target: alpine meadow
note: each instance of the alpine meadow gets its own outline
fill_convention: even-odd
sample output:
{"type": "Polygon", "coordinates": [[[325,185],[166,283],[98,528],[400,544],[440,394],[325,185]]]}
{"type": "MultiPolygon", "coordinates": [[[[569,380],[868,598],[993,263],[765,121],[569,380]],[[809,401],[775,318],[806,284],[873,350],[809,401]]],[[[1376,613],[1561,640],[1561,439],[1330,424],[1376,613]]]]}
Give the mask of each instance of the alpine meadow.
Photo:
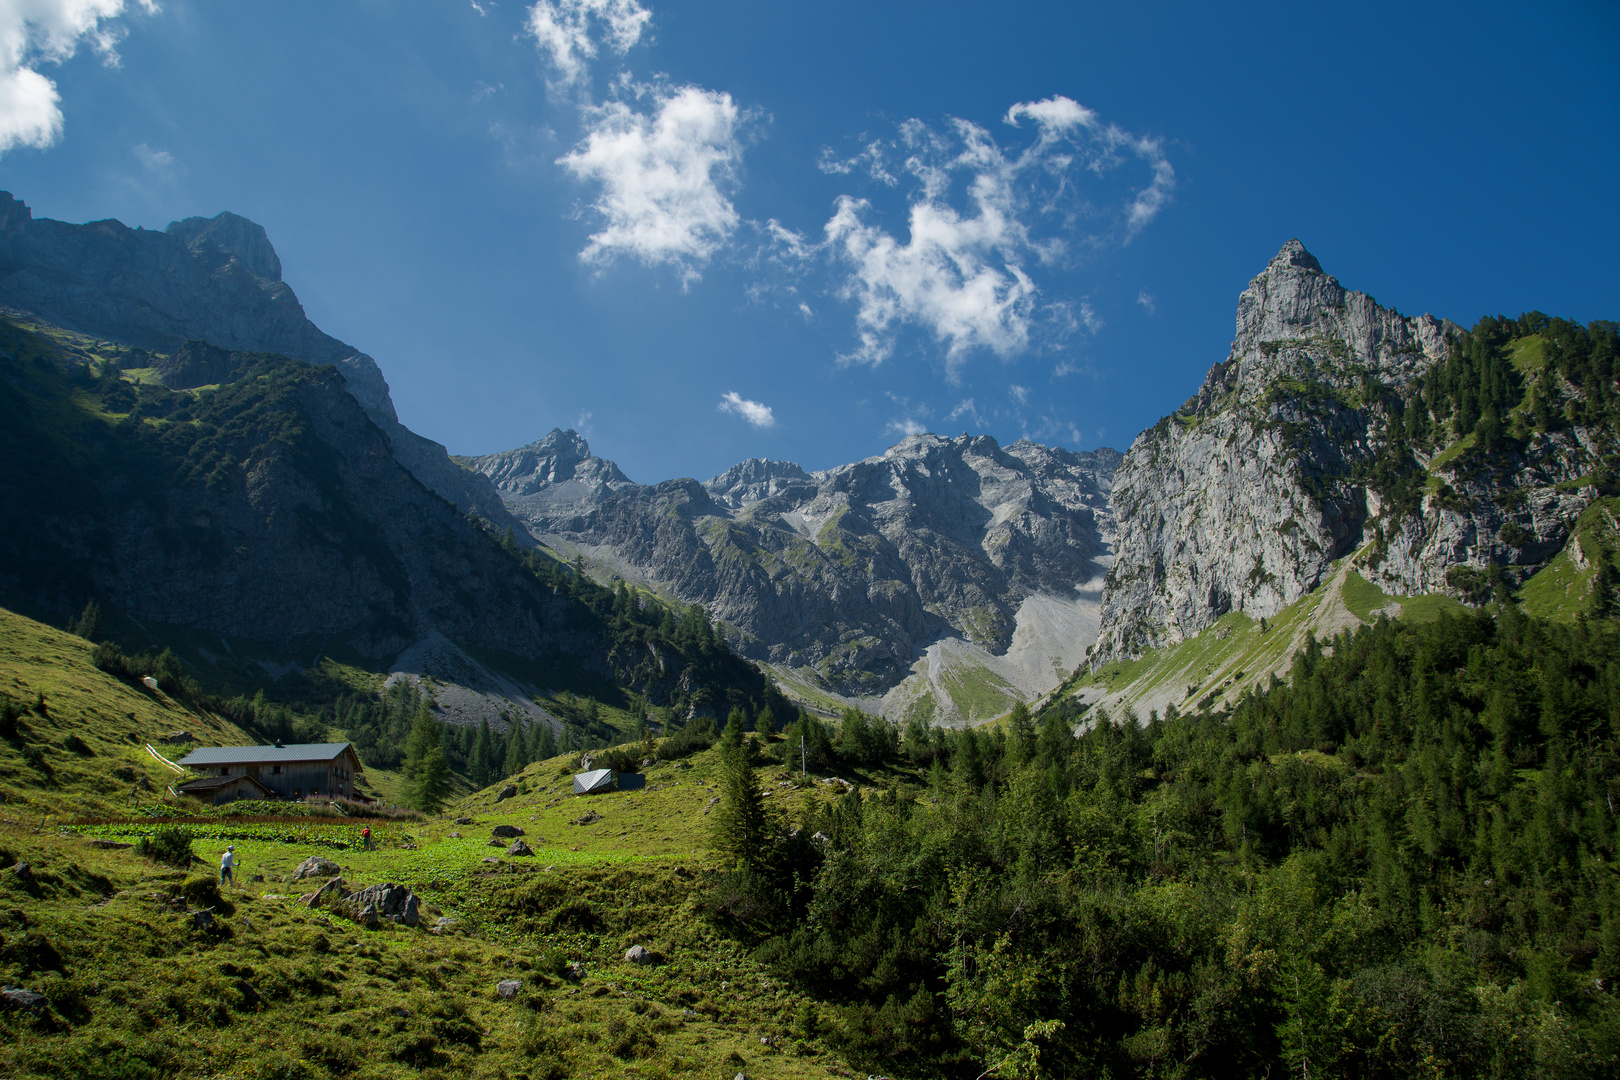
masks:
{"type": "Polygon", "coordinates": [[[631,0],[211,8],[186,0],[38,0],[0,18],[0,460],[0,1076],[69,1080],[486,1078],[1116,1080],[1620,1077],[1620,286],[1615,262],[1620,67],[1613,5],[1329,11],[889,4],[790,9],[631,0]]]}

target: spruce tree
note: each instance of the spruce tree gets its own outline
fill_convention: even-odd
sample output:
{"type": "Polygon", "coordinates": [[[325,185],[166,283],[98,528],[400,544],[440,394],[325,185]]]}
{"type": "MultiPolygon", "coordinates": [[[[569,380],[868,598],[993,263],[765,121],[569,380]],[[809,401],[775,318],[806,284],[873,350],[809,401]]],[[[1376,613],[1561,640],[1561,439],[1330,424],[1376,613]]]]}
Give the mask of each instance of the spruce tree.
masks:
{"type": "Polygon", "coordinates": [[[737,746],[725,753],[721,801],[716,811],[711,845],[734,865],[753,870],[762,869],[768,862],[767,846],[769,826],[763,795],[754,772],[757,761],[757,745],[753,739],[742,739],[737,746]]]}
{"type": "Polygon", "coordinates": [[[417,711],[406,745],[406,755],[402,770],[404,775],[406,800],[410,806],[425,813],[438,813],[451,790],[450,768],[444,753],[442,726],[424,703],[417,711]]]}
{"type": "Polygon", "coordinates": [[[508,729],[504,759],[504,774],[510,777],[522,772],[528,762],[526,758],[526,743],[520,722],[514,721],[508,729]]]}

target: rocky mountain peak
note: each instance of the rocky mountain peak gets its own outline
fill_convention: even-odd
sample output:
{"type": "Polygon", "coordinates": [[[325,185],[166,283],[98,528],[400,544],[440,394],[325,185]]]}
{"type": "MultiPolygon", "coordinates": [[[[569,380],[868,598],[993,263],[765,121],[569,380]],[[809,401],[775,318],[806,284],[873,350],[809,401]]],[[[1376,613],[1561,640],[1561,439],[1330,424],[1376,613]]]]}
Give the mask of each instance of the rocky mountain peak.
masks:
{"type": "Polygon", "coordinates": [[[615,488],[631,485],[630,481],[613,462],[591,456],[587,441],[575,431],[554,428],[538,441],[513,450],[463,460],[464,465],[488,477],[504,499],[522,498],[558,487],[615,488]]]}
{"type": "Polygon", "coordinates": [[[165,232],[181,239],[193,253],[202,253],[212,246],[239,260],[245,269],[257,276],[270,281],[280,281],[282,273],[281,263],[262,226],[244,217],[227,211],[211,219],[197,216],[170,223],[165,232]]]}
{"type": "Polygon", "coordinates": [[[731,509],[741,509],[758,502],[790,492],[814,490],[815,479],[796,463],[754,458],[741,462],[702,485],[717,502],[731,509]]]}
{"type": "Polygon", "coordinates": [[[1300,240],[1294,238],[1287,241],[1268,265],[1268,272],[1292,268],[1302,269],[1307,271],[1322,272],[1321,266],[1317,259],[1308,251],[1300,240]]]}

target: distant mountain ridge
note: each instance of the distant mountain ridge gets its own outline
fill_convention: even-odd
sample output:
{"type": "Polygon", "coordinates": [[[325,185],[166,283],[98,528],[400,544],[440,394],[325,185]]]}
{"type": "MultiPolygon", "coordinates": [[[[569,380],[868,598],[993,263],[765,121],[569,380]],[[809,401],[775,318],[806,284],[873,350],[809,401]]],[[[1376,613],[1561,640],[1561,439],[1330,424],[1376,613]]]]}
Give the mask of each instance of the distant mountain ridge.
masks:
{"type": "Polygon", "coordinates": [[[113,219],[76,225],[34,217],[26,204],[0,191],[0,304],[30,313],[62,328],[153,352],[174,353],[193,340],[229,352],[277,353],[309,364],[336,364],[350,393],[388,437],[394,456],[428,487],[460,507],[509,525],[498,497],[485,483],[450,464],[445,448],[410,431],[399,422],[383,372],[369,355],[324,333],[309,320],[292,289],[281,279],[282,265],[263,227],[229,211],[212,218],[193,217],[172,223],[164,231],[132,229],[113,219]]]}
{"type": "MultiPolygon", "coordinates": [[[[1075,590],[1107,569],[1113,528],[1108,491],[1120,454],[1108,449],[1078,453],[1021,441],[1003,449],[992,437],[911,436],[877,458],[812,473],[792,463],[750,459],[703,483],[685,478],[647,486],[631,482],[614,463],[593,456],[577,432],[554,430],[538,442],[507,452],[457,460],[489,478],[535,539],[566,555],[577,552],[608,571],[704,605],[739,633],[734,644],[745,654],[806,676],[845,698],[888,699],[886,712],[916,708],[937,718],[967,719],[948,693],[923,704],[918,688],[893,698],[897,686],[923,673],[929,650],[949,640],[982,653],[979,662],[1006,655],[1014,643],[1024,603],[1037,595],[1078,610],[1091,603],[1075,590]]],[[[1060,676],[1045,659],[1028,678],[994,673],[1000,688],[984,696],[991,710],[1055,684],[1060,676]]],[[[1041,644],[1070,669],[1090,642],[1083,632],[1069,641],[1041,644]]]]}

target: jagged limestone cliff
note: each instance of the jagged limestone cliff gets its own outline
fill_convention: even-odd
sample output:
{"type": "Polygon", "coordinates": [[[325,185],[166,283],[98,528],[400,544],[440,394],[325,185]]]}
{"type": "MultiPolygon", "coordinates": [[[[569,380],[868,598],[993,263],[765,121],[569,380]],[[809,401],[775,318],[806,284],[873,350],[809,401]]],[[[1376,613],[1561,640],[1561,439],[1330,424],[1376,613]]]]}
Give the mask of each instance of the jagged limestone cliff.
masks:
{"type": "Polygon", "coordinates": [[[1444,592],[1468,601],[1482,600],[1491,577],[1522,582],[1561,550],[1572,524],[1599,490],[1593,474],[1612,447],[1612,428],[1575,407],[1591,395],[1552,364],[1541,364],[1535,320],[1473,340],[1458,326],[1426,315],[1408,318],[1338,284],[1296,239],[1286,245],[1240,296],[1235,340],[1228,358],[1211,369],[1197,395],[1135,440],[1115,476],[1114,503],[1120,541],[1104,594],[1103,624],[1092,667],[1188,639],[1234,610],[1259,620],[1275,615],[1326,581],[1335,561],[1354,553],[1357,572],[1393,594],[1444,592]]]}
{"type": "MultiPolygon", "coordinates": [[[[912,436],[879,457],[814,474],[788,462],[746,461],[709,481],[674,480],[652,486],[635,484],[610,462],[594,457],[577,433],[555,431],[533,445],[463,462],[491,479],[534,538],[563,553],[578,553],[611,572],[704,605],[733,628],[743,653],[789,669],[817,675],[834,692],[871,701],[912,677],[928,681],[929,651],[969,646],[978,661],[989,663],[1002,690],[984,694],[983,709],[962,709],[963,694],[930,695],[935,716],[952,719],[984,714],[1056,683],[1055,668],[1073,668],[1095,629],[1095,600],[1076,590],[1105,570],[1113,531],[1107,498],[1117,451],[1075,453],[1023,441],[1005,448],[989,437],[912,436]]],[[[919,693],[900,695],[910,705],[919,693]]]]}

